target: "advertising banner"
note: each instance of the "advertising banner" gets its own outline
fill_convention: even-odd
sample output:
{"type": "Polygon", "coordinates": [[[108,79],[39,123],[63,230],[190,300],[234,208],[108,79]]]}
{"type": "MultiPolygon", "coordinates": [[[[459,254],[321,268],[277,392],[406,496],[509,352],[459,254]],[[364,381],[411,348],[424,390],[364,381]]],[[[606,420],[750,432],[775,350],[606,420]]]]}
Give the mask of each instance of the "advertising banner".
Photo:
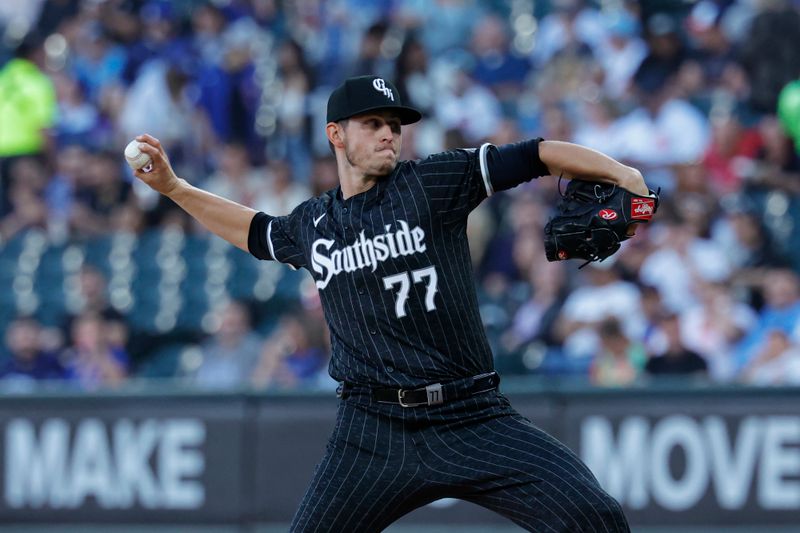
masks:
{"type": "Polygon", "coordinates": [[[796,395],[787,397],[766,392],[761,396],[750,392],[734,391],[717,394],[646,394],[588,395],[571,397],[564,403],[562,440],[582,457],[607,491],[620,501],[632,523],[644,525],[689,524],[695,525],[800,524],[800,404],[796,395]]]}
{"type": "MultiPolygon", "coordinates": [[[[220,524],[289,523],[301,499],[335,422],[337,401],[332,395],[305,397],[245,395],[143,395],[11,397],[0,398],[0,523],[216,523],[220,524]]],[[[604,487],[621,502],[633,525],[800,525],[800,390],[697,392],[624,391],[524,393],[508,395],[519,412],[575,450],[590,467],[604,487]]],[[[502,524],[506,520],[472,504],[446,498],[404,516],[400,523],[502,524]]]]}
{"type": "Polygon", "coordinates": [[[2,483],[0,502],[0,523],[27,522],[158,522],[237,521],[242,514],[242,490],[246,473],[241,459],[243,448],[253,445],[243,439],[245,422],[243,401],[229,398],[202,399],[182,397],[113,396],[109,397],[27,398],[3,399],[0,403],[0,479],[2,483]]]}

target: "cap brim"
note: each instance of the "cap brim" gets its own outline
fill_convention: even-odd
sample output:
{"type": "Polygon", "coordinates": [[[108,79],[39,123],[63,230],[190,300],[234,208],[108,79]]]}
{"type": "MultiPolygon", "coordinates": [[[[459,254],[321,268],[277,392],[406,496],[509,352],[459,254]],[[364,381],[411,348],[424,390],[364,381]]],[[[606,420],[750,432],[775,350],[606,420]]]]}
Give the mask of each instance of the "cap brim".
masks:
{"type": "Polygon", "coordinates": [[[328,122],[335,122],[374,111],[385,110],[396,113],[401,120],[401,125],[406,125],[418,122],[422,118],[422,114],[414,108],[406,106],[391,106],[381,105],[358,110],[358,112],[346,116],[334,117],[329,119],[328,122]]]}

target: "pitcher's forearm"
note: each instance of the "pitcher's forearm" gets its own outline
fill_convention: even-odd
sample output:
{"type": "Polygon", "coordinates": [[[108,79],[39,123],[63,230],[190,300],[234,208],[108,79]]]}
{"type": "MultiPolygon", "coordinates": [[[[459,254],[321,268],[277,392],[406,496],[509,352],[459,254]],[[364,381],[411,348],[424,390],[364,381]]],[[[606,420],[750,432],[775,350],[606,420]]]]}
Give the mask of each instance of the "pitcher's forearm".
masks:
{"type": "Polygon", "coordinates": [[[577,178],[595,180],[616,184],[637,194],[648,195],[649,191],[639,171],[631,167],[627,166],[600,152],[577,144],[559,141],[542,141],[539,146],[539,157],[554,176],[562,175],[568,179],[577,178]]]}
{"type": "Polygon", "coordinates": [[[248,253],[248,236],[250,224],[257,211],[250,208],[195,187],[191,185],[183,179],[179,179],[177,185],[166,195],[208,230],[248,253]]]}

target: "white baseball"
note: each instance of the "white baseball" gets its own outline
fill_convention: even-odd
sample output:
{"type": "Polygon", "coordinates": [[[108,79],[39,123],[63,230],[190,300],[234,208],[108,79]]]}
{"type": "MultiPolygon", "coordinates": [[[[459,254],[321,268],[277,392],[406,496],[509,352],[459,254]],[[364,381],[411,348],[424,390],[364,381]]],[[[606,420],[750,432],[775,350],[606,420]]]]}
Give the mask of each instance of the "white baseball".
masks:
{"type": "Polygon", "coordinates": [[[127,163],[132,169],[137,170],[141,169],[145,172],[149,172],[152,168],[151,162],[152,162],[151,158],[147,153],[143,152],[139,149],[139,141],[133,140],[126,147],[124,151],[124,155],[127,163]]]}

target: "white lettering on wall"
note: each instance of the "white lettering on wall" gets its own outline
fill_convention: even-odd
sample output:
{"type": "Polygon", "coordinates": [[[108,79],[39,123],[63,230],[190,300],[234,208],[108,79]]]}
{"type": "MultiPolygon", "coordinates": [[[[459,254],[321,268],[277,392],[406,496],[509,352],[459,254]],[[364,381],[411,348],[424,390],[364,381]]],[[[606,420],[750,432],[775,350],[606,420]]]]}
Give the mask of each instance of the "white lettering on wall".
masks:
{"type": "Polygon", "coordinates": [[[38,429],[29,419],[12,419],[5,428],[4,499],[10,508],[77,508],[92,498],[101,509],[129,508],[137,504],[150,509],[197,509],[205,502],[205,489],[200,480],[205,468],[205,460],[202,451],[206,436],[205,424],[199,419],[147,419],[137,423],[125,418],[111,423],[92,418],[82,420],[71,426],[66,420],[54,418],[43,421],[38,429]]]}
{"type": "Polygon", "coordinates": [[[800,441],[800,417],[793,416],[771,417],[772,423],[767,425],[763,435],[763,448],[761,468],[759,472],[758,495],[758,503],[766,509],[800,509],[800,441]]]}
{"type": "Polygon", "coordinates": [[[745,504],[756,466],[763,422],[761,418],[752,416],[744,419],[739,425],[739,429],[736,438],[730,439],[724,421],[717,417],[706,418],[704,422],[709,448],[710,465],[718,503],[724,509],[739,509],[745,504]]]}
{"type": "Polygon", "coordinates": [[[616,430],[610,420],[601,416],[589,416],[581,422],[579,450],[581,456],[607,491],[630,509],[642,509],[653,503],[670,510],[679,511],[692,508],[711,492],[722,509],[741,509],[751,497],[762,508],[772,510],[800,510],[800,416],[748,416],[729,429],[722,417],[710,416],[698,420],[684,415],[671,415],[652,422],[641,416],[631,416],[623,419],[616,430]],[[670,469],[670,459],[676,452],[684,456],[684,467],[679,473],[670,469]],[[755,490],[750,489],[756,479],[755,490]]]}
{"type": "Polygon", "coordinates": [[[649,423],[644,417],[632,416],[623,420],[620,426],[618,438],[615,442],[612,426],[606,418],[593,416],[585,419],[581,426],[581,450],[583,459],[607,491],[621,501],[625,502],[631,508],[638,509],[646,507],[649,502],[647,480],[647,472],[643,465],[648,464],[647,451],[647,442],[649,430],[649,423]]]}
{"type": "Polygon", "coordinates": [[[197,420],[185,420],[180,424],[171,424],[164,428],[164,433],[159,446],[159,477],[162,483],[162,492],[169,508],[179,508],[188,509],[200,507],[204,500],[204,487],[197,479],[203,472],[205,465],[203,456],[197,448],[205,441],[205,426],[197,420]]]}
{"type": "Polygon", "coordinates": [[[653,496],[663,507],[675,511],[684,510],[695,504],[705,493],[708,485],[709,473],[705,463],[705,453],[702,433],[693,419],[685,416],[673,416],[663,423],[656,426],[652,432],[650,462],[653,496]],[[669,457],[677,447],[684,452],[685,468],[680,478],[674,477],[670,470],[669,457]]]}

